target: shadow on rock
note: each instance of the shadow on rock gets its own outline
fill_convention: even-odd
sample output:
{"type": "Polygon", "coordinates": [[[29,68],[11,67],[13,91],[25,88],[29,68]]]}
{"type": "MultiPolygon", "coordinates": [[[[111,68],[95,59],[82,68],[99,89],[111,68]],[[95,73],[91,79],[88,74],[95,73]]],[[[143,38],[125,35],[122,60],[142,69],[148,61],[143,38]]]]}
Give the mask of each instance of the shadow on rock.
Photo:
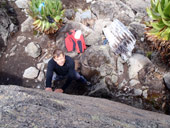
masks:
{"type": "Polygon", "coordinates": [[[14,75],[3,72],[0,72],[0,85],[16,85],[23,86],[23,83],[22,78],[20,78],[14,75]]]}

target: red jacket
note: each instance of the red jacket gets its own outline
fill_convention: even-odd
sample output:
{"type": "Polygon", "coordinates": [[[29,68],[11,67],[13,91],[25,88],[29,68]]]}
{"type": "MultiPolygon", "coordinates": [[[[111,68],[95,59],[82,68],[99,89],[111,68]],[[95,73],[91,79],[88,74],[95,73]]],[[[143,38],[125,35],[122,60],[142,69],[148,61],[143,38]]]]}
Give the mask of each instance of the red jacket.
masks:
{"type": "Polygon", "coordinates": [[[78,53],[80,53],[84,52],[84,51],[86,48],[86,46],[83,35],[81,34],[79,39],[75,39],[74,37],[76,32],[76,30],[71,30],[71,31],[67,33],[66,32],[67,36],[65,39],[65,45],[67,49],[68,52],[74,51],[76,49],[78,53]]]}

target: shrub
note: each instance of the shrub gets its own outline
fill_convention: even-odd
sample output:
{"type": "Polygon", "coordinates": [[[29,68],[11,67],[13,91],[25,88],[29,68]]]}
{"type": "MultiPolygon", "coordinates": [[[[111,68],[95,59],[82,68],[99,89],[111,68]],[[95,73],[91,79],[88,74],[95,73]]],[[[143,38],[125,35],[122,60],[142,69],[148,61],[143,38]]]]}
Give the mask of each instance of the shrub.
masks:
{"type": "Polygon", "coordinates": [[[62,4],[60,0],[31,0],[29,4],[29,10],[28,12],[30,16],[34,19],[33,26],[34,24],[34,30],[36,30],[43,33],[43,32],[47,34],[54,33],[60,28],[62,24],[62,20],[64,12],[64,10],[62,10],[62,4]]]}
{"type": "Polygon", "coordinates": [[[149,16],[151,19],[151,21],[147,22],[146,25],[147,26],[146,31],[146,35],[148,39],[149,40],[153,42],[154,46],[160,53],[162,57],[166,62],[170,62],[170,0],[151,0],[151,4],[150,8],[147,8],[147,12],[149,16]]]}

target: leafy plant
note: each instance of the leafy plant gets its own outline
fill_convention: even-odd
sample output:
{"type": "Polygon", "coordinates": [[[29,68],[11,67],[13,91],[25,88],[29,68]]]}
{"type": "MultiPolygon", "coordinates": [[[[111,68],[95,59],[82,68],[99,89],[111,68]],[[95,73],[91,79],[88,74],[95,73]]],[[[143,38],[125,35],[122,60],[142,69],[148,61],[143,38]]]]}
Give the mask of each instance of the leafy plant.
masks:
{"type": "Polygon", "coordinates": [[[33,26],[34,24],[34,30],[36,30],[40,32],[43,32],[47,34],[54,33],[60,28],[62,24],[62,20],[64,12],[64,10],[62,10],[62,4],[60,0],[31,0],[29,4],[29,12],[28,12],[30,16],[34,19],[33,26]]]}
{"type": "Polygon", "coordinates": [[[149,40],[154,42],[154,45],[157,50],[158,50],[165,61],[169,61],[170,63],[170,0],[151,0],[151,7],[146,9],[149,16],[152,20],[151,21],[146,23],[146,26],[149,28],[146,28],[146,32],[145,32],[148,39],[149,40]]]}

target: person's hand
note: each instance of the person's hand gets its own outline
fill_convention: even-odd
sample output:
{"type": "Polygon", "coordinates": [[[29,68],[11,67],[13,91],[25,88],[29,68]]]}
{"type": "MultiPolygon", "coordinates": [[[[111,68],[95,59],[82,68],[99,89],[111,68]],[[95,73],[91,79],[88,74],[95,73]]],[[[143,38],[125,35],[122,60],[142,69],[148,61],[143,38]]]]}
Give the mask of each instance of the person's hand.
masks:
{"type": "Polygon", "coordinates": [[[45,91],[48,91],[52,92],[52,89],[50,88],[45,88],[45,91]]]}
{"type": "Polygon", "coordinates": [[[59,93],[63,93],[63,90],[61,89],[55,89],[55,91],[53,92],[59,93]]]}

